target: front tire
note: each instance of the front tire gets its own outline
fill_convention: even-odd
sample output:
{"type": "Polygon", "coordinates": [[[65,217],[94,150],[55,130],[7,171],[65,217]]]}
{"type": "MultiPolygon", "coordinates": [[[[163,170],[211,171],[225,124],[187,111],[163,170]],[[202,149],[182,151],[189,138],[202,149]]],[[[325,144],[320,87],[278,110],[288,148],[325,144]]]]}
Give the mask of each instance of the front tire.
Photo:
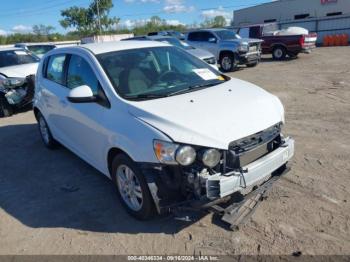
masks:
{"type": "Polygon", "coordinates": [[[3,93],[0,93],[0,117],[8,117],[13,115],[13,108],[8,102],[6,98],[3,93]]]}
{"type": "Polygon", "coordinates": [[[274,48],[273,51],[272,55],[274,60],[284,60],[286,57],[287,53],[286,49],[282,46],[278,46],[274,48]]]}
{"type": "Polygon", "coordinates": [[[43,142],[47,148],[52,149],[56,148],[58,143],[57,142],[53,137],[51,132],[45,119],[41,113],[39,112],[37,116],[38,124],[39,131],[43,142]]]}
{"type": "Polygon", "coordinates": [[[220,63],[220,65],[221,71],[226,72],[232,72],[236,67],[236,63],[234,55],[230,53],[225,53],[221,55],[219,63],[220,63]]]}
{"type": "Polygon", "coordinates": [[[118,195],[120,200],[122,204],[129,214],[140,220],[147,220],[153,217],[155,213],[154,201],[149,190],[148,185],[141,171],[134,161],[130,159],[130,158],[123,154],[118,154],[114,159],[112,165],[112,174],[115,179],[118,191],[118,195]]]}

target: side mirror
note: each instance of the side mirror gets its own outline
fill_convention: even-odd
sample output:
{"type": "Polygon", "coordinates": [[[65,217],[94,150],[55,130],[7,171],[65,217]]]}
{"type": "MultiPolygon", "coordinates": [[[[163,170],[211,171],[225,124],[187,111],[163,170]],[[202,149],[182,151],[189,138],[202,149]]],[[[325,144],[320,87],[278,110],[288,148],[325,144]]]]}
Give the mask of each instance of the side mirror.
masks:
{"type": "Polygon", "coordinates": [[[212,43],[216,43],[217,41],[217,39],[215,38],[209,38],[208,42],[212,43]]]}
{"type": "Polygon", "coordinates": [[[73,103],[87,103],[96,102],[97,100],[96,95],[95,97],[90,87],[86,85],[82,85],[74,88],[70,91],[68,97],[67,96],[68,101],[72,102],[73,103]]]}

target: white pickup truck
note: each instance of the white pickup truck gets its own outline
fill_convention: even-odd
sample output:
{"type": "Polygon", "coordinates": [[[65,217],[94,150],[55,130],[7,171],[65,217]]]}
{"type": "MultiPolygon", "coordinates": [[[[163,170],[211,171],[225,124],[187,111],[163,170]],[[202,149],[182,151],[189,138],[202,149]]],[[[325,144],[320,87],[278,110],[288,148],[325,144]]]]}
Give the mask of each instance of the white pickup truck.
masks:
{"type": "Polygon", "coordinates": [[[186,41],[192,46],[206,50],[214,54],[221,67],[221,71],[226,72],[232,71],[239,65],[246,65],[249,67],[254,67],[259,63],[261,55],[261,45],[262,41],[258,39],[242,38],[231,30],[225,29],[202,29],[188,32],[186,36],[186,41]]]}

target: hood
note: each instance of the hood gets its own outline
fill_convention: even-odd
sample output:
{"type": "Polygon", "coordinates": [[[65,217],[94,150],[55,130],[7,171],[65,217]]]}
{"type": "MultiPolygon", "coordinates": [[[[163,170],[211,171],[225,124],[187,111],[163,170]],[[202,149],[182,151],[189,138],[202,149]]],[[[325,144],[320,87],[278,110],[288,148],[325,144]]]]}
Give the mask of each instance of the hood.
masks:
{"type": "Polygon", "coordinates": [[[203,60],[204,59],[213,57],[215,56],[211,53],[205,50],[197,48],[193,48],[195,49],[190,49],[186,50],[186,51],[194,56],[203,60]]]}
{"type": "Polygon", "coordinates": [[[2,74],[6,76],[7,77],[19,77],[24,78],[29,75],[36,74],[36,73],[39,63],[32,63],[28,64],[18,65],[0,68],[0,74],[2,74]]]}
{"type": "Polygon", "coordinates": [[[252,44],[253,43],[259,43],[263,42],[263,41],[259,39],[247,38],[241,38],[243,39],[239,39],[223,40],[220,42],[223,44],[228,44],[233,43],[240,44],[245,42],[246,43],[252,44]]]}
{"type": "Polygon", "coordinates": [[[181,95],[171,97],[138,102],[129,102],[129,110],[130,114],[154,127],[167,135],[175,142],[223,149],[227,149],[231,142],[243,138],[261,131],[270,127],[277,123],[284,121],[284,109],[279,99],[260,88],[254,85],[244,81],[236,79],[231,80],[217,86],[181,95]]]}

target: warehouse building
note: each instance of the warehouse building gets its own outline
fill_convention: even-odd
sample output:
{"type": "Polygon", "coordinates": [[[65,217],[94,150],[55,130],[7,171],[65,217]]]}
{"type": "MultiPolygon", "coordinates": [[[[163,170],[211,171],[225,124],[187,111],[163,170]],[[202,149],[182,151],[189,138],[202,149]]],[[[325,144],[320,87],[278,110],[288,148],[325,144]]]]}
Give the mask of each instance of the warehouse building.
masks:
{"type": "Polygon", "coordinates": [[[255,6],[234,11],[234,19],[233,23],[234,27],[246,25],[277,22],[280,26],[281,29],[293,26],[298,26],[306,28],[311,32],[315,32],[319,34],[318,42],[321,43],[324,35],[333,34],[342,34],[346,33],[350,35],[350,0],[279,0],[255,6]]]}

